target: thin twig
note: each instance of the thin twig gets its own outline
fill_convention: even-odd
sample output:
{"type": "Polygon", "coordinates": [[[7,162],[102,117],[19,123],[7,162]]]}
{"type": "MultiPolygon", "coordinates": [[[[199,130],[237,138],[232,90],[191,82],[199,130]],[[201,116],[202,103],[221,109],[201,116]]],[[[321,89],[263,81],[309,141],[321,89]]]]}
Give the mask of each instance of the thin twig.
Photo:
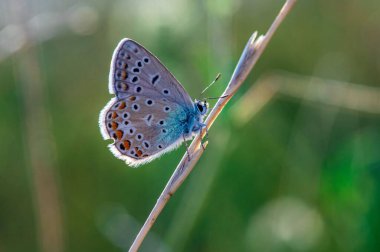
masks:
{"type": "MultiPolygon", "coordinates": [[[[208,129],[210,128],[227,103],[233,96],[242,84],[261,55],[274,33],[295,4],[296,0],[287,0],[278,15],[265,35],[257,38],[257,32],[253,33],[248,42],[243,52],[227,87],[221,97],[227,95],[227,97],[219,99],[210,113],[205,122],[208,129]]],[[[202,130],[202,134],[196,136],[188,150],[191,158],[189,162],[187,154],[184,155],[157,201],[151,212],[129,250],[131,252],[137,251],[155,221],[168,201],[192,170],[205,150],[201,146],[201,139],[206,134],[206,130],[202,130]]]]}

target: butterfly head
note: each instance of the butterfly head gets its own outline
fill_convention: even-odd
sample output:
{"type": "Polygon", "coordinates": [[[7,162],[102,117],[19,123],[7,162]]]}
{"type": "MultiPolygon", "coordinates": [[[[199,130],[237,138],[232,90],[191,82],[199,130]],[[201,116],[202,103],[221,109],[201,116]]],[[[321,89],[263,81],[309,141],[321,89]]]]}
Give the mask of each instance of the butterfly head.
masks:
{"type": "Polygon", "coordinates": [[[195,106],[200,115],[205,115],[207,113],[209,105],[207,101],[205,100],[203,101],[195,100],[195,106]]]}

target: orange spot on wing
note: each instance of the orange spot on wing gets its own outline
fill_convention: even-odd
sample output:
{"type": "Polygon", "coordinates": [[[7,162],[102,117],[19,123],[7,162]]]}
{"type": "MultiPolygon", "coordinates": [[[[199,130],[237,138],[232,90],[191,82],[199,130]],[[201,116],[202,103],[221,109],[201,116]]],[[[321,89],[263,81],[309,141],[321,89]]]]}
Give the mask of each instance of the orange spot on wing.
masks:
{"type": "Polygon", "coordinates": [[[115,112],[112,113],[112,118],[114,119],[118,117],[118,114],[115,112]]]}
{"type": "Polygon", "coordinates": [[[136,99],[136,97],[135,96],[131,96],[130,99],[130,101],[135,101],[136,99]]]}
{"type": "Polygon", "coordinates": [[[141,157],[143,153],[141,150],[140,151],[138,147],[135,147],[135,151],[138,157],[141,157]]]}
{"type": "Polygon", "coordinates": [[[114,122],[112,122],[112,129],[115,130],[117,129],[118,125],[118,123],[114,122]]]}
{"type": "Polygon", "coordinates": [[[127,89],[128,91],[129,87],[128,85],[123,83],[122,88],[125,92],[127,89]]]}
{"type": "Polygon", "coordinates": [[[126,150],[129,150],[131,146],[131,142],[129,140],[125,140],[124,143],[124,147],[125,145],[126,150]]]}
{"type": "Polygon", "coordinates": [[[126,103],[124,102],[122,102],[119,107],[119,109],[124,109],[126,107],[126,103]]]}
{"type": "Polygon", "coordinates": [[[127,72],[126,71],[122,71],[121,76],[122,80],[125,80],[127,77],[127,72]]]}
{"type": "Polygon", "coordinates": [[[119,130],[118,130],[114,133],[116,133],[117,139],[119,139],[120,140],[123,136],[123,131],[119,130]]]}

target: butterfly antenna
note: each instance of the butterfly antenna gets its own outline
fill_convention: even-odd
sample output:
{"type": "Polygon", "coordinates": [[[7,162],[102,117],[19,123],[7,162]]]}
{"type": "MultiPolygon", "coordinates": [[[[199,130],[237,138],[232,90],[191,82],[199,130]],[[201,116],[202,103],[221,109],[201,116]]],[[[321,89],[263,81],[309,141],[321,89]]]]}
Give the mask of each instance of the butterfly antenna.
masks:
{"type": "Polygon", "coordinates": [[[202,94],[210,87],[221,77],[221,73],[218,73],[214,80],[200,93],[202,94]]]}

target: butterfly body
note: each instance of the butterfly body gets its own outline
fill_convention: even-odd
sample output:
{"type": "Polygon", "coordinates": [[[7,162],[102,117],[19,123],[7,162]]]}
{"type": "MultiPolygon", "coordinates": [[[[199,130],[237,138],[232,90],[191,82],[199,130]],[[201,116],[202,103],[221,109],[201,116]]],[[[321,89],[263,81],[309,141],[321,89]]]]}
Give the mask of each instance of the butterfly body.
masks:
{"type": "Polygon", "coordinates": [[[115,95],[104,108],[100,114],[99,122],[102,134],[105,139],[114,139],[114,143],[109,145],[112,152],[119,158],[126,161],[130,166],[136,166],[148,162],[177,147],[184,141],[190,138],[204,127],[203,117],[207,111],[207,103],[198,100],[193,101],[181,85],[161,63],[158,59],[147,50],[136,42],[129,39],[123,39],[116,48],[112,59],[109,80],[109,87],[110,93],[115,95]]]}

